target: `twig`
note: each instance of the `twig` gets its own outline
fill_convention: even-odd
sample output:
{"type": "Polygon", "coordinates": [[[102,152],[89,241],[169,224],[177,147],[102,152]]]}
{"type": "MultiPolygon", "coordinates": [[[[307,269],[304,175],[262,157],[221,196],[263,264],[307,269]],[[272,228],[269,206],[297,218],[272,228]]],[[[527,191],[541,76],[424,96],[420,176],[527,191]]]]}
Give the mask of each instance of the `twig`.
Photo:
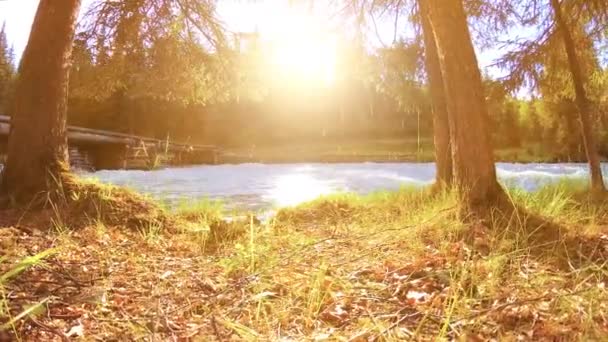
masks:
{"type": "Polygon", "coordinates": [[[503,310],[511,306],[519,306],[530,303],[541,301],[547,299],[553,299],[566,297],[575,295],[586,292],[592,290],[588,288],[569,293],[556,295],[552,294],[547,294],[540,296],[508,303],[504,303],[495,307],[489,308],[470,315],[453,321],[449,324],[453,324],[472,319],[480,317],[489,313],[493,311],[498,311],[503,310]]]}
{"type": "Polygon", "coordinates": [[[75,313],[73,314],[48,314],[47,316],[52,319],[70,320],[79,318],[83,316],[83,314],[81,313],[75,313]]]}
{"type": "MultiPolygon", "coordinates": [[[[406,315],[402,317],[390,326],[381,332],[378,336],[382,336],[387,334],[387,333],[395,328],[407,319],[419,316],[422,314],[419,312],[415,312],[415,313],[407,315],[406,315]]],[[[410,331],[406,331],[406,332],[411,338],[413,335],[410,331]]]]}
{"type": "Polygon", "coordinates": [[[49,264],[50,263],[60,268],[58,269],[54,269],[49,267],[45,267],[46,270],[50,272],[54,273],[70,281],[75,285],[78,290],[80,290],[88,284],[79,280],[75,278],[70,274],[63,269],[61,264],[60,264],[54,260],[49,260],[49,264]]]}
{"type": "Polygon", "coordinates": [[[60,337],[63,342],[69,342],[69,338],[62,332],[52,327],[40,322],[34,318],[30,317],[29,319],[33,324],[37,326],[43,330],[51,333],[60,337]]]}

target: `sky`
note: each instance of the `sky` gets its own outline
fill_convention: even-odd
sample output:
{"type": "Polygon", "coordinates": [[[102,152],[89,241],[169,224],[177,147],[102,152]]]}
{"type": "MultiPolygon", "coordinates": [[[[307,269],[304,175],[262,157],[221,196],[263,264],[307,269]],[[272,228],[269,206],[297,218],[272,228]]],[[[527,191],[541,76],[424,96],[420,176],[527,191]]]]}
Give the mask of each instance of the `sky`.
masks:
{"type": "Polygon", "coordinates": [[[6,32],[9,44],[13,45],[16,56],[20,56],[25,47],[38,3],[38,0],[0,0],[0,25],[5,22],[6,26],[6,32]]]}
{"type": "MultiPolygon", "coordinates": [[[[218,10],[220,17],[231,31],[240,32],[251,32],[257,30],[264,38],[272,40],[274,35],[281,34],[280,26],[285,24],[286,19],[284,13],[289,10],[288,0],[226,0],[219,2],[218,10]]],[[[15,56],[19,59],[26,45],[30,30],[39,0],[0,0],[0,24],[5,23],[8,40],[14,48],[15,56]]],[[[393,37],[393,24],[392,19],[378,22],[379,32],[383,42],[390,42],[393,37]]],[[[482,67],[491,63],[496,54],[495,52],[487,52],[478,55],[482,67]]],[[[93,0],[82,0],[81,15],[85,10],[93,0]]],[[[371,39],[378,41],[374,33],[371,39]]]]}
{"type": "MultiPolygon", "coordinates": [[[[282,15],[288,8],[288,1],[282,0],[262,0],[258,1],[238,0],[226,1],[220,1],[218,8],[219,15],[229,29],[236,32],[251,32],[258,30],[267,38],[272,39],[272,35],[277,32],[276,27],[283,24],[284,19],[282,15]]],[[[15,54],[19,57],[25,48],[39,0],[0,0],[0,24],[6,23],[6,30],[9,42],[14,46],[15,54]]],[[[81,8],[81,16],[85,11],[94,0],[83,0],[81,8]]]]}

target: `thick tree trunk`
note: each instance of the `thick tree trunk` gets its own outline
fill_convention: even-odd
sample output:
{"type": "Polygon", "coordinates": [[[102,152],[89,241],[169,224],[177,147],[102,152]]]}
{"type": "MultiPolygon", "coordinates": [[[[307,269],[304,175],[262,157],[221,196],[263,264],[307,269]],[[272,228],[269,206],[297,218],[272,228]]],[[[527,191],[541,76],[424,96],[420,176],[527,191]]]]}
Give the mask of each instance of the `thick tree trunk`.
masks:
{"type": "Polygon", "coordinates": [[[462,0],[428,0],[429,10],[428,18],[431,25],[436,43],[442,74],[449,121],[454,175],[454,184],[457,188],[465,209],[490,206],[497,202],[505,194],[497,181],[491,141],[488,128],[488,115],[480,72],[468,28],[462,0]]]}
{"type": "Polygon", "coordinates": [[[601,169],[601,166],[590,118],[589,107],[590,107],[585,88],[585,83],[578,59],[574,42],[567,23],[563,15],[559,0],[551,0],[551,4],[554,14],[558,29],[561,34],[567,53],[570,70],[573,80],[576,98],[576,102],[578,109],[581,126],[583,141],[589,164],[591,177],[591,189],[597,191],[606,191],[601,169]]]}
{"type": "Polygon", "coordinates": [[[61,188],[64,174],[69,168],[68,160],[66,127],[68,79],[73,37],[81,0],[41,0],[32,26],[32,30],[21,62],[12,107],[11,131],[9,136],[8,156],[1,186],[2,193],[19,202],[25,202],[56,189],[61,188]]]}
{"type": "Polygon", "coordinates": [[[436,160],[436,184],[439,186],[451,186],[453,178],[452,161],[448,115],[443,85],[443,78],[441,72],[441,68],[435,40],[430,22],[428,16],[428,7],[427,0],[418,0],[419,6],[425,50],[425,64],[432,102],[434,143],[436,160]]]}

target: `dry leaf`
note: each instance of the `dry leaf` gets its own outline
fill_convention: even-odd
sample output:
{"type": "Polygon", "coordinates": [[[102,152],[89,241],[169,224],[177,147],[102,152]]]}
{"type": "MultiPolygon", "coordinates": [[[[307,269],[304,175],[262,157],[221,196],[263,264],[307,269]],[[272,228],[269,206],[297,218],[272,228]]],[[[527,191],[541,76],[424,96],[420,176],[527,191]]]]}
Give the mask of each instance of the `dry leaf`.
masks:
{"type": "Polygon", "coordinates": [[[175,273],[172,271],[167,271],[161,275],[160,278],[162,280],[166,279],[175,273]]]}
{"type": "Polygon", "coordinates": [[[270,298],[277,298],[277,293],[269,291],[265,291],[253,296],[251,300],[255,302],[259,301],[263,299],[270,298]]]}
{"type": "Polygon", "coordinates": [[[66,334],[67,337],[83,337],[84,335],[84,327],[80,321],[79,320],[78,325],[72,327],[66,334]]]}
{"type": "Polygon", "coordinates": [[[422,292],[411,290],[407,292],[406,297],[408,299],[413,300],[417,302],[421,302],[426,301],[426,300],[429,296],[429,294],[425,292],[422,292]]]}

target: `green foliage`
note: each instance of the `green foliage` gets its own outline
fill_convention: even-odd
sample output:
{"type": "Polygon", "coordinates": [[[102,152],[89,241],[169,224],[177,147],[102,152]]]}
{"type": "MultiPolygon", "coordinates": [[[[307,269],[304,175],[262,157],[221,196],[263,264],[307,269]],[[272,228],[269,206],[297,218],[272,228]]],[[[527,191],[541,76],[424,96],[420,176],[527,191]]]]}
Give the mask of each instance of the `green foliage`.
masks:
{"type": "MultiPolygon", "coordinates": [[[[542,95],[542,101],[546,110],[545,121],[551,140],[556,142],[554,151],[561,159],[581,161],[586,159],[580,133],[580,128],[578,120],[578,109],[575,103],[575,95],[570,66],[561,35],[555,33],[547,40],[548,51],[542,58],[544,69],[539,82],[539,89],[542,95]]],[[[601,70],[592,39],[586,32],[582,22],[572,21],[570,27],[572,36],[578,44],[576,51],[587,93],[588,98],[596,109],[602,93],[593,82],[588,82],[601,70]]],[[[598,111],[594,110],[592,120],[596,122],[599,118],[598,111]]],[[[594,125],[597,134],[601,125],[594,125]]],[[[605,140],[598,140],[602,145],[606,144],[605,140]]]]}
{"type": "Polygon", "coordinates": [[[160,101],[179,105],[200,104],[216,101],[221,98],[226,90],[222,89],[223,81],[219,73],[225,62],[219,56],[209,54],[199,45],[183,39],[178,36],[159,37],[147,48],[128,55],[114,55],[103,58],[103,62],[92,53],[93,47],[87,45],[86,40],[77,40],[74,49],[74,62],[71,83],[71,99],[83,99],[106,100],[116,95],[128,99],[146,99],[150,101],[160,101]]]}
{"type": "Polygon", "coordinates": [[[163,138],[169,135],[175,140],[228,145],[250,146],[317,139],[343,139],[416,135],[422,138],[431,136],[431,120],[429,100],[420,78],[420,48],[418,43],[398,42],[393,47],[371,54],[360,38],[343,33],[337,48],[341,52],[331,84],[309,84],[284,77],[272,62],[274,58],[272,43],[264,42],[257,33],[234,33],[234,43],[227,39],[216,19],[214,1],[174,0],[127,1],[124,2],[101,2],[93,4],[86,15],[86,23],[76,38],[70,84],[69,120],[71,124],[163,138]]]}
{"type": "Polygon", "coordinates": [[[421,76],[423,63],[421,59],[422,53],[422,48],[417,41],[412,42],[400,41],[390,47],[379,50],[374,62],[378,64],[377,68],[380,69],[375,73],[376,81],[376,86],[379,91],[395,99],[402,110],[427,110],[430,105],[430,99],[424,90],[421,76]]]}
{"type": "MultiPolygon", "coordinates": [[[[547,51],[542,57],[542,63],[544,67],[543,72],[539,81],[539,88],[544,98],[548,100],[559,99],[574,100],[575,96],[573,80],[568,59],[561,34],[555,33],[548,38],[547,43],[547,51]]],[[[590,80],[593,73],[600,68],[599,63],[593,41],[590,36],[586,33],[583,22],[576,22],[572,21],[570,28],[571,35],[576,42],[576,50],[579,66],[583,72],[583,81],[590,80]]]]}
{"type": "Polygon", "coordinates": [[[184,200],[180,201],[174,211],[177,216],[209,226],[222,220],[225,212],[224,205],[221,201],[205,199],[201,199],[199,200],[184,200]]]}
{"type": "MultiPolygon", "coordinates": [[[[150,136],[162,139],[169,135],[175,140],[237,147],[255,155],[255,150],[284,143],[297,144],[314,140],[340,149],[343,141],[359,141],[372,138],[417,137],[422,141],[431,137],[432,123],[429,94],[425,84],[420,39],[405,40],[396,36],[392,45],[370,51],[361,37],[340,36],[341,59],[337,62],[334,84],[326,88],[308,89],[295,80],[280,76],[269,61],[273,59],[259,33],[234,33],[234,44],[228,43],[214,19],[215,9],[212,1],[203,1],[194,13],[200,18],[202,27],[196,27],[182,5],[192,9],[196,1],[150,0],[152,13],[147,17],[140,1],[99,3],[87,15],[100,21],[99,26],[85,26],[76,39],[70,85],[69,119],[72,124],[150,136]]],[[[486,81],[487,99],[495,148],[512,149],[523,145],[529,155],[543,154],[543,160],[584,160],[578,128],[568,65],[562,42],[556,30],[548,30],[539,40],[505,57],[499,65],[511,70],[508,83],[486,81]],[[542,97],[538,100],[516,100],[510,89],[531,84],[542,97]],[[526,144],[544,145],[532,154],[526,144]]],[[[583,69],[591,81],[587,88],[596,113],[594,120],[601,152],[608,153],[608,109],[606,72],[599,67],[593,36],[586,30],[589,19],[576,12],[572,19],[573,34],[578,46],[583,69]]],[[[484,32],[474,32],[484,47],[493,45],[486,37],[505,29],[519,17],[513,15],[522,8],[502,0],[495,2],[476,1],[468,2],[475,27],[486,25],[484,32]],[[497,21],[491,26],[484,18],[497,21]]],[[[360,2],[372,14],[412,11],[414,26],[416,8],[410,3],[382,1],[373,3],[360,2]]],[[[549,20],[549,10],[537,14],[549,20]]]]}
{"type": "Polygon", "coordinates": [[[74,125],[119,131],[164,139],[168,135],[177,141],[220,144],[251,148],[256,145],[274,144],[284,141],[294,143],[319,139],[329,145],[335,145],[336,140],[368,139],[374,137],[388,138],[420,135],[421,141],[430,136],[432,127],[428,96],[422,84],[416,80],[412,66],[416,61],[400,61],[401,50],[396,48],[383,54],[373,55],[355,46],[347,48],[345,68],[337,68],[335,83],[323,88],[317,85],[310,89],[290,80],[278,77],[268,67],[269,56],[255,46],[240,52],[229,49],[208,53],[198,46],[178,37],[169,36],[158,39],[142,53],[135,51],[126,58],[114,55],[101,59],[95,56],[94,49],[83,36],[77,40],[74,49],[74,61],[70,86],[69,122],[74,125]],[[391,76],[394,71],[400,75],[391,76]]]}
{"type": "MultiPolygon", "coordinates": [[[[471,5],[476,17],[473,24],[479,29],[480,40],[488,46],[494,46],[497,37],[504,37],[504,45],[500,47],[508,51],[496,61],[496,65],[508,73],[502,81],[508,90],[526,89],[541,95],[535,108],[539,118],[538,122],[530,116],[522,115],[522,124],[528,125],[527,139],[544,142],[547,153],[560,160],[585,161],[585,156],[580,131],[571,66],[564,43],[564,36],[556,24],[555,14],[550,1],[534,2],[534,11],[529,11],[532,1],[524,2],[520,4],[500,0],[491,2],[473,1],[471,5]],[[524,38],[510,34],[504,35],[506,30],[515,27],[521,32],[527,32],[524,38]]],[[[591,104],[590,113],[600,150],[605,154],[608,148],[605,132],[607,117],[606,111],[602,107],[605,90],[602,79],[603,70],[599,60],[602,56],[602,47],[606,41],[605,19],[608,13],[608,7],[601,1],[589,1],[570,0],[559,2],[564,14],[568,14],[565,19],[565,25],[576,47],[577,66],[581,71],[581,78],[587,93],[587,99],[591,104]]]]}
{"type": "MultiPolygon", "coordinates": [[[[191,112],[198,106],[211,102],[221,101],[227,94],[225,70],[229,58],[224,42],[223,30],[216,18],[214,1],[170,0],[137,1],[95,2],[86,11],[84,23],[75,40],[73,52],[73,62],[70,80],[70,96],[69,117],[71,122],[90,127],[114,130],[163,138],[169,135],[185,140],[189,134],[176,131],[173,127],[166,127],[172,122],[182,127],[183,121],[168,116],[179,116],[184,112],[191,112]]],[[[196,127],[197,117],[190,120],[190,127],[196,127]]]]}
{"type": "MultiPolygon", "coordinates": [[[[0,273],[0,337],[6,336],[3,333],[10,330],[15,330],[15,325],[20,321],[36,315],[46,310],[45,305],[50,299],[48,297],[24,309],[13,317],[11,317],[9,303],[5,286],[11,281],[15,280],[19,275],[35,266],[41,265],[45,259],[58,252],[54,249],[49,249],[38,254],[24,258],[15,264],[10,266],[4,273],[0,273]]],[[[3,257],[0,257],[0,264],[4,261],[3,257]]]]}
{"type": "Polygon", "coordinates": [[[499,138],[503,143],[499,146],[513,147],[517,147],[521,145],[522,139],[522,133],[520,128],[519,113],[520,109],[515,101],[509,101],[504,104],[501,112],[498,129],[497,129],[499,138]]]}
{"type": "Polygon", "coordinates": [[[509,95],[503,85],[499,82],[488,79],[485,80],[486,99],[486,103],[488,107],[489,117],[491,124],[491,131],[495,147],[502,148],[508,148],[519,147],[525,138],[524,133],[526,128],[521,126],[527,122],[520,121],[522,107],[518,101],[509,95]]]}
{"type": "Polygon", "coordinates": [[[34,266],[38,265],[46,258],[56,253],[56,250],[50,249],[33,256],[25,258],[15,265],[8,271],[0,275],[0,289],[7,281],[11,280],[23,272],[34,266]]]}
{"type": "Polygon", "coordinates": [[[521,124],[524,129],[524,136],[526,141],[538,143],[538,142],[542,142],[545,135],[544,128],[541,123],[541,119],[537,108],[539,102],[532,98],[532,100],[524,103],[520,106],[521,110],[521,124]]]}
{"type": "Polygon", "coordinates": [[[8,102],[11,95],[15,74],[13,49],[9,46],[5,30],[5,23],[0,30],[0,114],[7,114],[8,106],[8,102]]]}

